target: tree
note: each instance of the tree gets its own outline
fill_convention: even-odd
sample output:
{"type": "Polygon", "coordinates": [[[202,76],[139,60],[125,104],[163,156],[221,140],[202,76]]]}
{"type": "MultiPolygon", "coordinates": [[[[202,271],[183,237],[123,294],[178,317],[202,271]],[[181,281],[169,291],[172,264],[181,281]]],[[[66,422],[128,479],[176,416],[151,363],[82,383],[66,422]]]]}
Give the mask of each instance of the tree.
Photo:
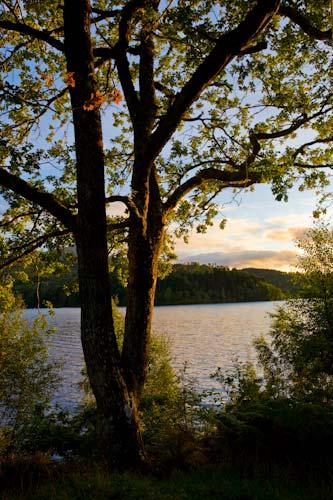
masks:
{"type": "Polygon", "coordinates": [[[50,2],[5,0],[1,4],[2,130],[0,184],[9,207],[1,226],[13,234],[3,255],[3,265],[11,264],[41,246],[69,245],[74,240],[77,249],[81,310],[82,343],[90,382],[97,402],[100,441],[106,455],[120,465],[136,464],[144,458],[137,407],[146,373],[148,340],[150,335],[158,262],[170,223],[178,224],[178,234],[185,234],[188,227],[199,221],[198,229],[204,231],[219,209],[214,200],[224,188],[243,189],[256,183],[272,181],[274,194],[281,200],[296,179],[304,178],[300,189],[327,182],[321,167],[331,167],[331,134],[332,108],[330,47],[329,6],[320,7],[314,0],[292,2],[273,0],[218,2],[193,0],[161,3],[156,0],[135,0],[113,2],[111,10],[105,0],[67,0],[61,5],[50,2]],[[128,299],[123,347],[120,353],[114,334],[108,266],[108,234],[111,249],[119,239],[128,243],[128,299]],[[126,209],[123,217],[107,216],[106,205],[121,201],[126,209]],[[112,118],[111,148],[103,145],[102,123],[106,131],[112,118]],[[288,140],[306,129],[311,129],[301,143],[288,140]],[[66,128],[72,119],[74,133],[66,128]]]}
{"type": "Polygon", "coordinates": [[[289,301],[286,306],[281,307],[274,316],[270,343],[262,339],[257,339],[256,346],[260,364],[263,370],[266,390],[272,397],[289,397],[298,401],[321,402],[332,403],[333,389],[333,271],[333,233],[331,228],[321,223],[308,231],[298,244],[302,252],[298,264],[303,298],[297,300],[289,301]]]}

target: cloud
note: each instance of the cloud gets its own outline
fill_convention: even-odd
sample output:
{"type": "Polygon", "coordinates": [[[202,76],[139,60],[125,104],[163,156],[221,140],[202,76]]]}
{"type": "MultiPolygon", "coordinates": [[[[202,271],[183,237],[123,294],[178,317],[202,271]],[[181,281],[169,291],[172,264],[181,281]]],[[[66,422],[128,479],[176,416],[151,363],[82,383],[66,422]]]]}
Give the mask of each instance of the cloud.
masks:
{"type": "Polygon", "coordinates": [[[294,251],[286,250],[277,251],[271,250],[242,250],[236,249],[232,252],[218,252],[204,253],[188,256],[184,255],[179,258],[180,262],[197,262],[205,264],[209,263],[231,267],[242,268],[249,267],[267,268],[285,270],[290,270],[294,265],[298,254],[294,251]]]}
{"type": "Polygon", "coordinates": [[[210,263],[240,268],[245,267],[271,268],[287,271],[293,269],[296,259],[295,240],[303,235],[311,224],[311,219],[308,214],[296,213],[291,213],[287,215],[275,215],[262,213],[262,217],[254,220],[248,217],[240,218],[230,218],[227,222],[226,228],[221,232],[217,223],[208,229],[206,234],[197,234],[193,231],[189,239],[189,244],[185,244],[180,240],[176,241],[175,250],[181,262],[197,261],[203,263],[210,263]]]}
{"type": "Polygon", "coordinates": [[[224,249],[231,244],[234,246],[236,241],[238,245],[246,247],[253,246],[255,241],[259,239],[263,229],[261,224],[244,218],[235,218],[227,221],[225,229],[221,231],[218,220],[211,228],[210,226],[205,234],[199,234],[194,231],[190,235],[188,244],[185,244],[181,239],[176,241],[176,252],[183,253],[188,252],[191,248],[193,252],[202,251],[217,251],[223,248],[224,249]]]}
{"type": "Polygon", "coordinates": [[[286,229],[278,229],[267,231],[266,230],[265,236],[266,238],[277,241],[289,241],[289,242],[302,237],[308,229],[309,228],[305,227],[299,226],[301,227],[289,227],[286,229]]]}

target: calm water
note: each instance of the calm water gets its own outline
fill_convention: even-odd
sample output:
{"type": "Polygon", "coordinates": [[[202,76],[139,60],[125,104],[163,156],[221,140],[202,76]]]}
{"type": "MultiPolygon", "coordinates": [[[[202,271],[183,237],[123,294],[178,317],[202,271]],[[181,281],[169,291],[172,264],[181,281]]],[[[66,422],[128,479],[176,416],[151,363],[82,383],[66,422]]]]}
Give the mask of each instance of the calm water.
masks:
{"type": "MultiPolygon", "coordinates": [[[[268,332],[270,324],[269,313],[273,312],[279,302],[254,302],[250,303],[172,306],[155,307],[154,331],[166,336],[171,340],[171,349],[173,366],[181,371],[186,361],[188,375],[195,380],[196,386],[200,389],[209,389],[216,388],[216,384],[210,379],[210,375],[217,367],[230,368],[236,358],[244,361],[256,359],[252,343],[253,339],[268,332]]],[[[50,354],[52,360],[62,362],[63,366],[62,370],[63,382],[56,396],[56,401],[66,406],[73,406],[80,398],[80,391],[78,385],[81,379],[81,373],[83,358],[80,340],[80,308],[60,308],[55,310],[55,316],[49,319],[50,324],[57,328],[57,332],[52,336],[50,354]]],[[[32,318],[38,314],[36,310],[31,309],[26,311],[26,318],[32,318]]]]}

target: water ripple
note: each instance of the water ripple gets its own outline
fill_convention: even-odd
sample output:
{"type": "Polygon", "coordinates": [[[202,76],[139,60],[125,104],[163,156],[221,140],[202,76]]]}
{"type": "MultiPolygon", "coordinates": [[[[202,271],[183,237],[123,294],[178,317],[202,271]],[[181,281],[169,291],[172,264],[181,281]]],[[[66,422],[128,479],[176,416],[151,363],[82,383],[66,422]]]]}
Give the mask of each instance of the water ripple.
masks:
{"type": "MultiPolygon", "coordinates": [[[[250,303],[173,306],[156,307],[153,324],[154,331],[167,336],[171,341],[171,352],[173,366],[180,371],[186,362],[188,376],[194,379],[198,389],[210,390],[218,387],[211,379],[210,375],[217,367],[230,368],[236,358],[242,361],[255,361],[255,354],[252,343],[253,339],[268,332],[271,320],[269,315],[277,306],[278,302],[258,302],[250,303]]],[[[83,356],[80,339],[80,308],[60,308],[55,310],[55,316],[49,318],[49,323],[57,328],[57,332],[53,335],[50,341],[50,357],[53,362],[62,364],[61,372],[63,381],[55,397],[55,401],[66,407],[71,407],[77,404],[82,395],[78,385],[82,378],[83,356]]],[[[27,309],[24,316],[29,319],[35,318],[39,311],[32,309],[27,309]]],[[[47,309],[42,312],[47,315],[47,309]]]]}

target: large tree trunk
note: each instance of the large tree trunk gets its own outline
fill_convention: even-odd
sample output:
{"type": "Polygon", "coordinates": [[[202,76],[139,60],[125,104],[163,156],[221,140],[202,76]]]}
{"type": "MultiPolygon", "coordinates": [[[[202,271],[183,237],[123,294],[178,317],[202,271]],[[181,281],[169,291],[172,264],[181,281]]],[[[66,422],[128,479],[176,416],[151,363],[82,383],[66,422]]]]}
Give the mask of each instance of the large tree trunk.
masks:
{"type": "Polygon", "coordinates": [[[129,396],[120,365],[120,357],[113,329],[111,298],[107,268],[107,261],[103,255],[103,233],[97,228],[93,229],[93,221],[84,218],[85,233],[77,236],[80,293],[81,301],[81,333],[82,343],[87,370],[91,386],[96,399],[98,416],[97,434],[101,451],[108,461],[120,468],[139,465],[144,459],[143,446],[140,433],[138,414],[135,399],[129,396]]]}
{"type": "Polygon", "coordinates": [[[92,51],[90,36],[90,8],[88,0],[66,0],[64,7],[65,50],[70,83],[70,90],[73,113],[77,167],[77,185],[78,207],[77,225],[75,233],[78,256],[78,265],[81,306],[81,337],[88,375],[97,404],[99,441],[106,458],[119,467],[138,465],[144,457],[143,447],[140,434],[138,416],[135,399],[130,397],[121,368],[119,352],[114,332],[108,266],[104,176],[103,142],[99,109],[87,111],[83,109],[83,105],[96,91],[92,51]]]}
{"type": "Polygon", "coordinates": [[[122,356],[122,364],[124,368],[128,390],[139,401],[146,374],[149,341],[151,332],[157,276],[158,261],[162,236],[162,227],[158,237],[150,239],[146,237],[142,232],[139,226],[130,230],[128,255],[129,263],[129,278],[127,288],[127,304],[125,324],[125,332],[122,356]]]}
{"type": "Polygon", "coordinates": [[[133,218],[129,229],[128,246],[129,277],[127,287],[127,305],[125,323],[125,331],[122,355],[122,365],[124,369],[128,390],[135,398],[138,404],[143,386],[145,381],[148,357],[148,351],[153,315],[155,294],[158,270],[158,262],[164,235],[164,225],[162,206],[157,187],[155,169],[153,165],[151,173],[149,193],[144,194],[141,206],[147,205],[146,217],[142,219],[133,218]]]}
{"type": "MultiPolygon", "coordinates": [[[[134,163],[131,184],[132,196],[136,209],[136,215],[131,211],[128,244],[129,277],[127,287],[127,306],[125,322],[125,332],[122,353],[122,363],[128,389],[138,403],[145,379],[147,366],[149,341],[151,330],[157,275],[158,260],[163,237],[164,225],[163,205],[161,199],[156,165],[147,151],[152,135],[158,108],[155,97],[154,72],[154,42],[148,17],[145,21],[143,17],[140,41],[139,92],[130,104],[134,133],[134,163]]],[[[158,2],[148,2],[149,8],[158,11],[158,2]]],[[[119,75],[125,75],[122,66],[118,64],[119,75]]],[[[123,78],[126,89],[126,79],[123,78]]]]}

